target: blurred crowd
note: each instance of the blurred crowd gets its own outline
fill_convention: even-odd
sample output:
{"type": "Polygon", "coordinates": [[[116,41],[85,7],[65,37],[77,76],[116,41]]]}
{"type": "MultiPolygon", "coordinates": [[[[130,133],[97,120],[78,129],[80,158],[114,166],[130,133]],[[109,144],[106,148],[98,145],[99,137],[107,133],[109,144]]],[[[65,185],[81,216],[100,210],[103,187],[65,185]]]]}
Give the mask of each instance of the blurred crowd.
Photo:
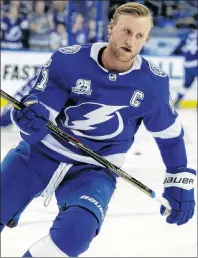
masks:
{"type": "MultiPolygon", "coordinates": [[[[190,1],[190,0],[186,1],[172,0],[142,0],[137,1],[131,1],[132,2],[138,2],[146,5],[150,10],[154,19],[154,22],[155,28],[163,28],[163,31],[173,31],[173,32],[181,28],[188,28],[186,29],[196,28],[198,24],[198,2],[195,0],[190,1]]],[[[110,1],[109,12],[109,19],[111,18],[113,14],[115,9],[121,4],[125,3],[130,1],[128,1],[122,0],[112,0],[110,1]]]]}
{"type": "MultiPolygon", "coordinates": [[[[197,1],[181,1],[175,0],[177,1],[161,1],[161,4],[155,5],[151,4],[152,1],[147,1],[148,3],[148,7],[153,10],[153,14],[155,21],[155,26],[159,28],[163,28],[163,30],[168,31],[172,31],[174,32],[179,29],[195,29],[197,26],[197,20],[198,16],[197,9],[197,1]]],[[[152,2],[156,2],[158,1],[154,1],[152,2]]]]}
{"type": "Polygon", "coordinates": [[[1,2],[1,47],[4,48],[14,49],[29,48],[35,50],[52,50],[56,49],[60,46],[67,44],[67,36],[65,22],[67,1],[13,1],[5,0],[1,2]]]}
{"type": "MultiPolygon", "coordinates": [[[[64,0],[59,1],[45,0],[46,1],[36,0],[22,1],[1,0],[1,48],[8,49],[55,50],[62,46],[68,45],[68,34],[70,37],[70,44],[80,44],[97,41],[96,32],[96,20],[97,10],[96,1],[72,1],[73,5],[72,16],[71,20],[68,19],[68,1],[64,0]],[[72,23],[69,25],[69,20],[72,23]]],[[[197,1],[182,1],[176,0],[172,1],[160,0],[156,1],[152,0],[141,0],[133,2],[138,2],[144,4],[149,7],[154,18],[155,29],[159,29],[162,34],[165,31],[171,33],[183,28],[188,29],[197,28],[197,1]]],[[[120,5],[130,1],[108,0],[104,0],[105,5],[104,9],[107,9],[102,20],[108,22],[111,18],[116,8],[120,5]]],[[[106,39],[106,25],[104,22],[103,33],[103,39],[106,39]]]]}

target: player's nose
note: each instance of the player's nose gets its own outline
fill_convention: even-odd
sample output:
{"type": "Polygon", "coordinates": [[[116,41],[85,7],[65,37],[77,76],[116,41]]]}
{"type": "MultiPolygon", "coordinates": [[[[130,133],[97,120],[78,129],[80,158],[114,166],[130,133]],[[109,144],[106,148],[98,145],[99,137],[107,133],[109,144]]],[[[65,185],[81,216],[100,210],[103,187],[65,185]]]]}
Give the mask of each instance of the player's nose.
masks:
{"type": "Polygon", "coordinates": [[[133,34],[131,35],[130,36],[126,41],[127,44],[131,47],[133,47],[133,44],[134,46],[137,40],[136,36],[137,35],[133,34]]]}
{"type": "Polygon", "coordinates": [[[133,44],[133,40],[129,39],[130,40],[126,40],[125,45],[128,49],[132,50],[134,42],[133,44]]]}

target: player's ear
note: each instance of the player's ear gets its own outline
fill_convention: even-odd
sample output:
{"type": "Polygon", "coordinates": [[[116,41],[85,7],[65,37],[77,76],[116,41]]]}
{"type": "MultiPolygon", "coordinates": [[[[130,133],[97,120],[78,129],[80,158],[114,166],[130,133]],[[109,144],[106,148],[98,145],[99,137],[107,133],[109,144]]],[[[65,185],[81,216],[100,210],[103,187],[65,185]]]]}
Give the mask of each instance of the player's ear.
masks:
{"type": "Polygon", "coordinates": [[[114,23],[114,22],[111,18],[111,21],[108,27],[109,36],[111,36],[114,23]]]}

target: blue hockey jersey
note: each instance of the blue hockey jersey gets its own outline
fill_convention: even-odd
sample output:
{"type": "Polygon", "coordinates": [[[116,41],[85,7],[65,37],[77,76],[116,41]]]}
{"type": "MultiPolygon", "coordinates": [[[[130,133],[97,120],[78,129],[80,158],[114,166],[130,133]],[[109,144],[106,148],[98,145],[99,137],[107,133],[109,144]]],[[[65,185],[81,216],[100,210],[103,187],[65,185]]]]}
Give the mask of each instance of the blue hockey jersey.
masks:
{"type": "Polygon", "coordinates": [[[195,30],[191,32],[187,37],[181,44],[181,53],[184,55],[185,59],[185,68],[197,68],[198,64],[198,60],[197,62],[198,56],[198,40],[197,42],[198,31],[196,30],[195,30]]]}
{"type": "Polygon", "coordinates": [[[3,37],[2,35],[1,43],[1,47],[3,48],[16,49],[20,49],[23,47],[22,40],[22,31],[28,29],[28,22],[26,18],[22,16],[19,16],[16,20],[12,19],[8,16],[3,16],[1,22],[1,26],[3,37]]]}
{"type": "MultiPolygon", "coordinates": [[[[50,120],[55,123],[62,129],[73,136],[93,150],[118,166],[122,166],[127,152],[134,142],[134,137],[142,121],[148,130],[152,133],[160,149],[164,163],[167,168],[171,168],[186,167],[187,164],[185,148],[183,138],[183,130],[179,120],[178,115],[174,109],[170,98],[169,87],[169,79],[166,73],[165,73],[152,63],[147,61],[139,55],[135,58],[134,63],[130,70],[120,73],[107,70],[98,63],[98,54],[101,48],[107,45],[107,43],[97,43],[90,45],[77,45],[60,48],[57,52],[56,51],[43,67],[37,80],[36,85],[29,94],[35,94],[38,98],[50,111],[50,120]]],[[[47,155],[63,162],[68,162],[68,159],[91,164],[99,164],[81,151],[70,145],[66,142],[49,133],[42,141],[35,145],[47,155]]]]}

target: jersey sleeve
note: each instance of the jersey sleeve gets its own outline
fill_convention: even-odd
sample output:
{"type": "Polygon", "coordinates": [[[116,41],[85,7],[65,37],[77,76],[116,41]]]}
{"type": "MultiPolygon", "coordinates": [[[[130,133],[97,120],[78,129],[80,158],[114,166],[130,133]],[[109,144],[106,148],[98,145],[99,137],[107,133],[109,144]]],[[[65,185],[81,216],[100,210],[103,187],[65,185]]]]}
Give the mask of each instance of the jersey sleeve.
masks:
{"type": "Polygon", "coordinates": [[[186,168],[187,164],[187,161],[185,145],[183,137],[184,135],[184,131],[177,113],[174,109],[170,96],[169,91],[159,105],[153,110],[146,114],[143,118],[144,125],[147,129],[153,136],[158,146],[164,163],[166,167],[167,171],[171,171],[177,168],[186,168]]]}
{"type": "Polygon", "coordinates": [[[30,94],[36,95],[39,101],[46,106],[46,107],[50,112],[50,120],[55,123],[55,119],[59,113],[62,109],[66,101],[68,100],[69,92],[67,81],[68,81],[67,70],[67,58],[65,54],[63,58],[61,53],[58,51],[56,51],[42,68],[39,75],[33,88],[30,92],[30,94]]]}

